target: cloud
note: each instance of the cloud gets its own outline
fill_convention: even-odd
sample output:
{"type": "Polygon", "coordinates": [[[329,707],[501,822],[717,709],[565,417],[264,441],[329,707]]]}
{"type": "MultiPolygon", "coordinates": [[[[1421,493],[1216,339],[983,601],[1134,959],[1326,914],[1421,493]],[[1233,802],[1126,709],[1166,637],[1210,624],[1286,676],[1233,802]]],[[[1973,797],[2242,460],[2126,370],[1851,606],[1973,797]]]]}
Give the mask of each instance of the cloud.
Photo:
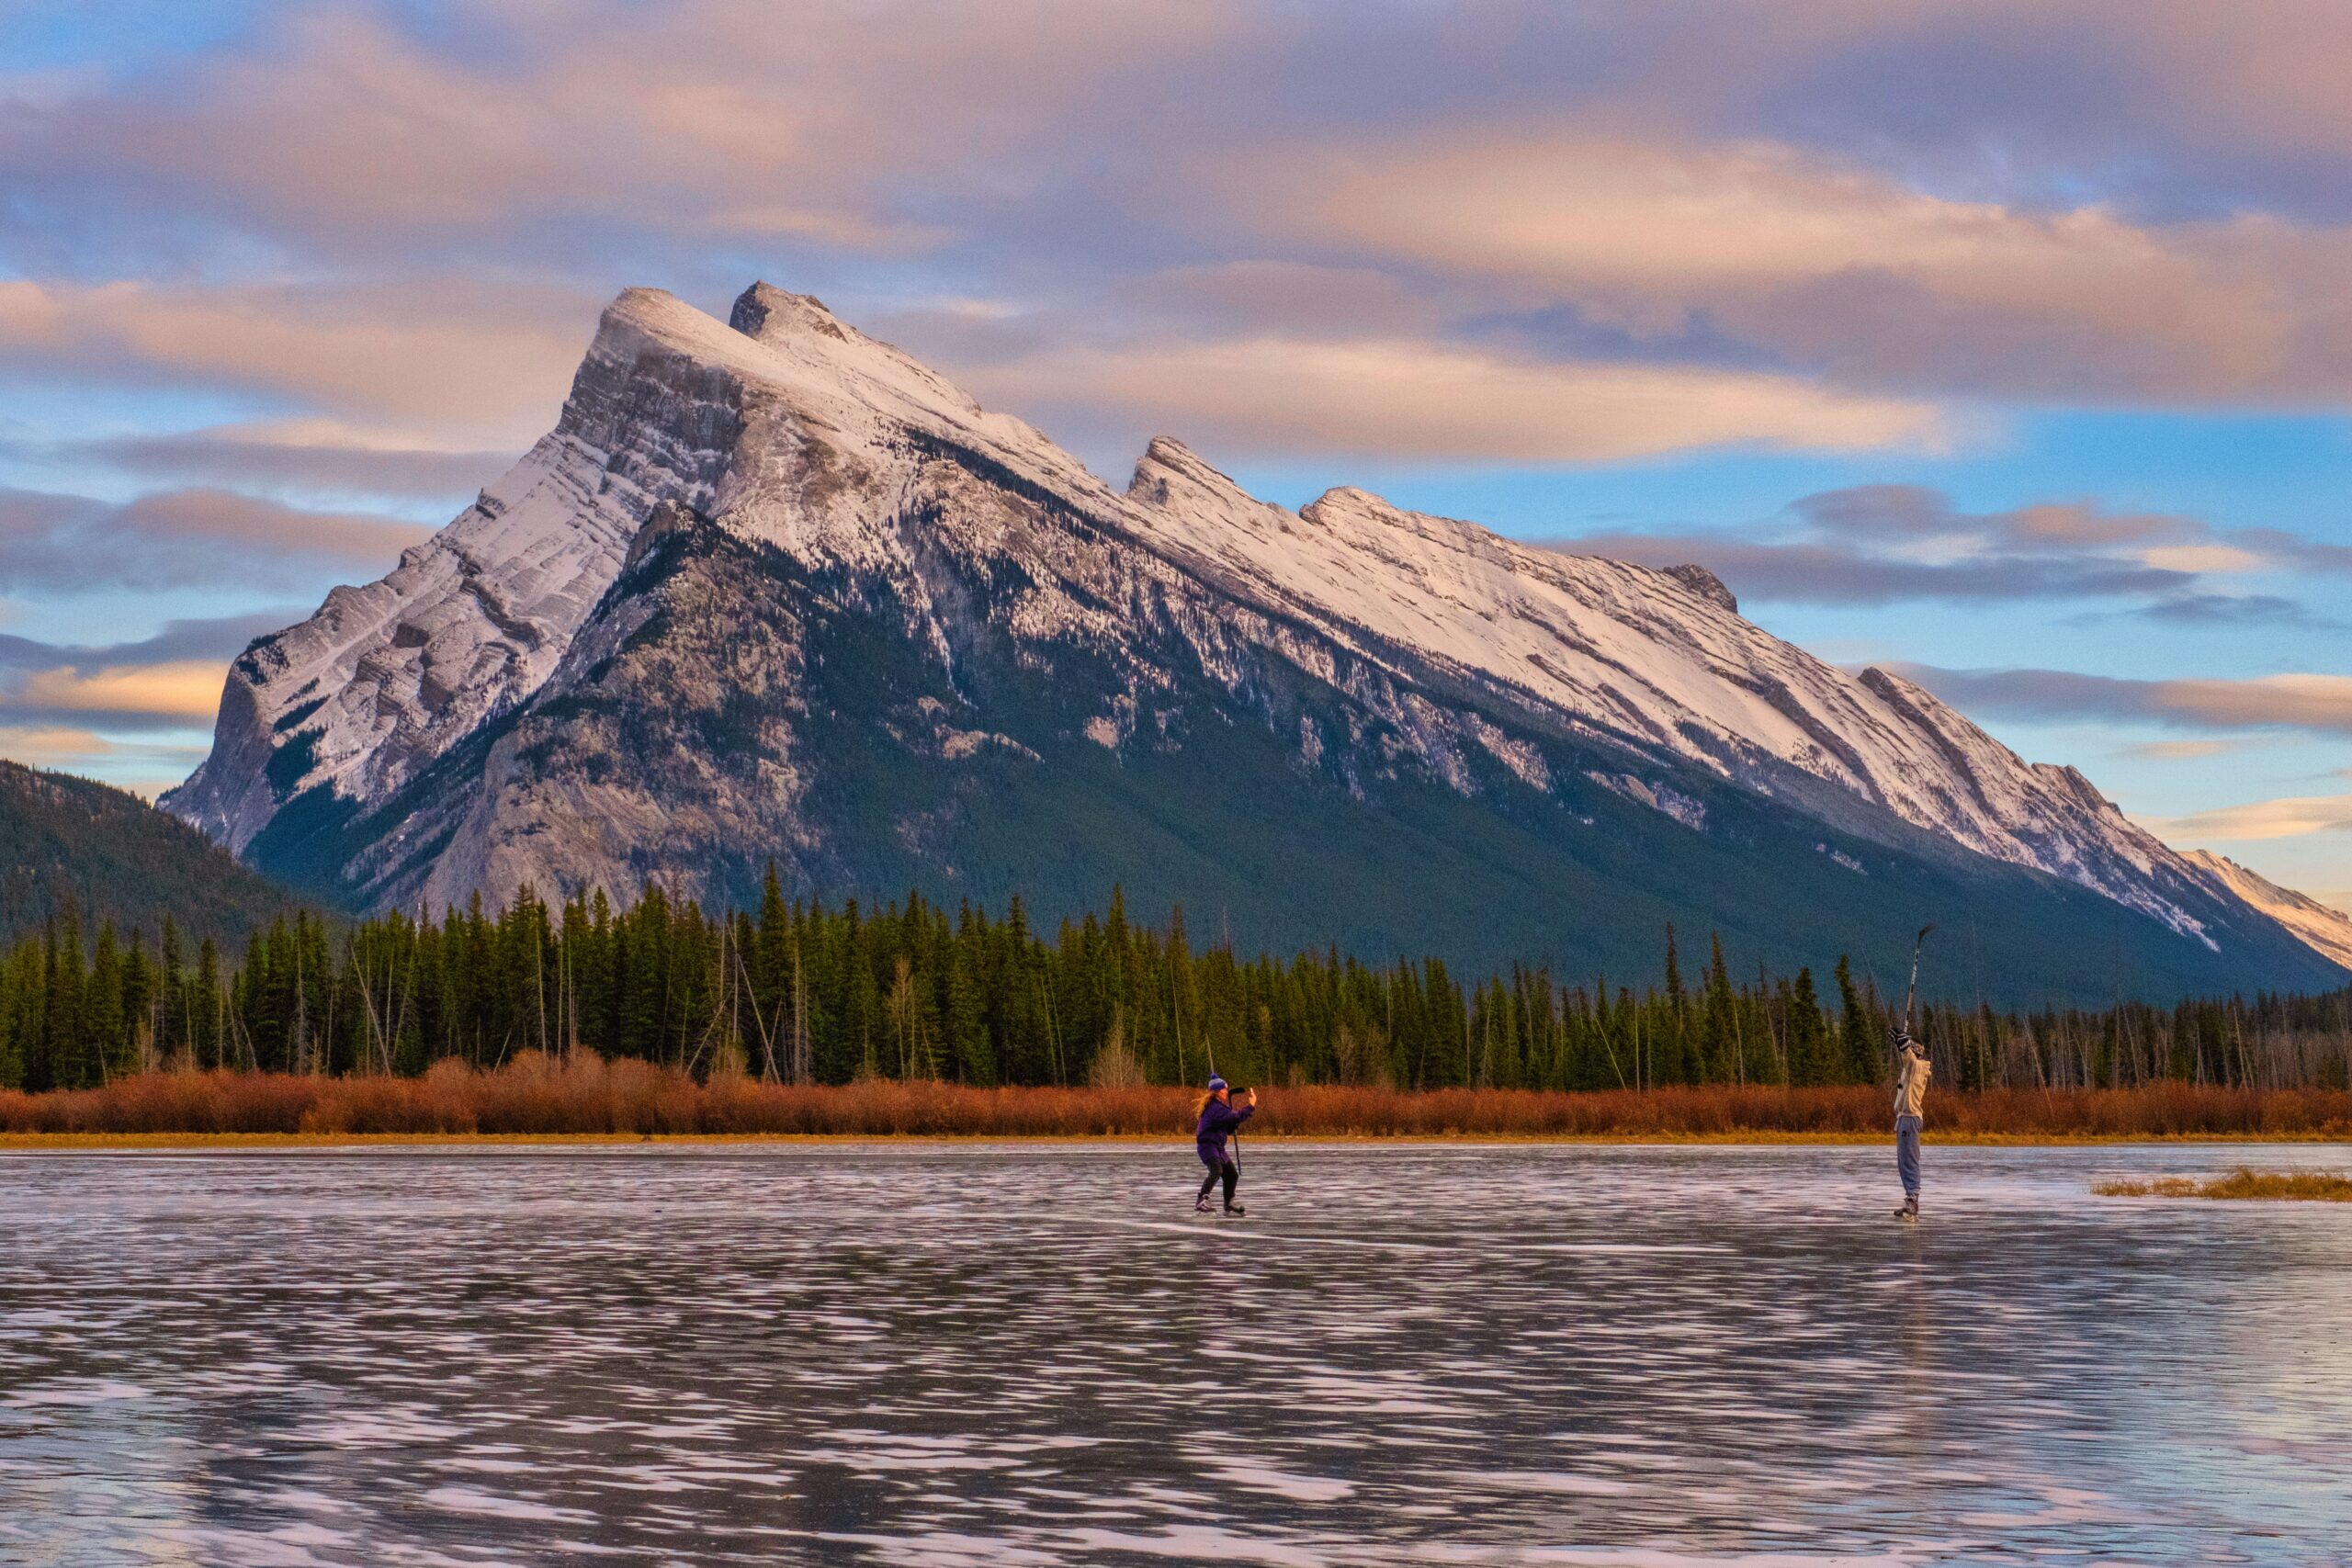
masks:
{"type": "Polygon", "coordinates": [[[1894,173],[1858,167],[1849,156],[1758,141],[1687,142],[1592,135],[1542,122],[1415,131],[1390,141],[1351,137],[1329,147],[1239,152],[1208,176],[1238,198],[1263,238],[1353,263],[1428,271],[1481,293],[1501,315],[1571,307],[1582,321],[1622,333],[1632,345],[1675,348],[1700,331],[1844,387],[1912,395],[2179,402],[2261,399],[2332,403],[2352,389],[2352,339],[2334,281],[2352,261],[2352,230],[2303,226],[2262,214],[2174,224],[2134,223],[2093,202],[2058,210],[1928,194],[1894,173]]]}
{"type": "Polygon", "coordinates": [[[2324,64],[2352,47],[2352,15],[2332,0],[2277,0],[2256,13],[2218,10],[2197,0],[1989,0],[1966,7],[1785,4],[1679,19],[1698,24],[1676,63],[1747,34],[1747,64],[1728,86],[1740,122],[1821,145],[1869,146],[1885,160],[1958,182],[2075,196],[2089,187],[2117,207],[2179,217],[2274,209],[2321,220],[2342,216],[2352,118],[2324,64]]]}
{"type": "Polygon", "coordinates": [[[70,755],[82,766],[119,773],[112,748],[121,747],[125,757],[153,759],[178,755],[176,749],[155,739],[158,734],[210,728],[218,708],[227,665],[254,639],[300,618],[301,611],[279,606],[221,618],[171,620],[149,637],[102,646],[60,645],[0,633],[0,753],[24,761],[70,755]]]}
{"type": "Polygon", "coordinates": [[[544,260],[551,250],[623,250],[665,240],[683,246],[798,243],[896,257],[922,252],[955,236],[945,197],[992,173],[978,198],[1011,197],[1046,148],[1063,145],[1065,163],[1091,157],[1071,137],[1124,71],[1181,78],[1192,54],[1250,31],[1237,6],[1164,3],[1105,7],[1016,0],[968,11],[903,3],[799,6],[786,20],[758,0],[590,1],[560,9],[487,4],[452,6],[429,24],[396,4],[285,7],[239,40],[0,120],[0,172],[28,215],[62,209],[123,243],[184,248],[203,226],[341,262],[463,253],[481,261],[544,260]]]}
{"type": "Polygon", "coordinates": [[[2274,594],[2234,594],[2198,592],[2180,594],[2163,599],[2132,612],[2137,617],[2163,624],[2188,626],[2290,626],[2339,628],[2341,623],[2318,615],[2296,601],[2274,594]]]}
{"type": "Polygon", "coordinates": [[[2191,840],[2258,840],[2303,836],[2324,832],[2352,832],[2352,795],[2329,796],[2280,798],[2225,807],[2173,818],[2143,819],[2145,825],[2164,838],[2191,840]]]}
{"type": "Polygon", "coordinates": [[[2314,673],[2278,674],[2241,680],[2199,679],[2135,680],[2038,669],[1954,670],[1894,663],[1889,668],[1966,712],[2013,717],[2143,721],[2186,728],[2230,731],[2289,728],[2335,736],[2352,735],[2352,676],[2314,673]]]}
{"type": "Polygon", "coordinates": [[[17,442],[11,448],[18,459],[81,475],[100,468],[141,480],[217,487],[284,498],[289,495],[357,496],[392,500],[445,502],[467,497],[513,464],[514,453],[440,450],[368,445],[355,432],[322,420],[259,423],[42,444],[17,442]]]}
{"type": "Polygon", "coordinates": [[[1787,603],[1851,605],[1920,600],[1974,602],[2132,598],[2146,601],[2127,613],[2177,625],[2326,624],[2282,596],[2222,592],[2204,586],[2207,577],[2295,566],[2308,571],[2352,570],[2352,550],[2340,561],[2307,553],[2319,547],[2278,530],[2222,532],[2198,518],[2167,513],[2113,513],[2091,502],[2042,502],[1995,513],[1965,513],[1939,491],[1915,486],[1879,483],[1800,497],[1781,516],[1744,529],[1675,533],[1598,533],[1547,542],[1555,549],[1664,566],[1693,561],[1709,567],[1741,596],[1787,603]]]}
{"type": "MultiPolygon", "coordinates": [[[[2185,515],[2146,513],[2113,513],[2088,501],[2036,503],[1996,513],[1973,513],[1961,511],[1941,492],[1924,487],[1896,484],[1871,484],[1816,493],[1792,502],[1790,512],[1824,533],[1850,538],[1910,543],[1959,540],[2011,550],[2132,547],[2141,552],[2204,543],[2213,536],[2207,524],[2185,515]]],[[[2168,570],[2216,570],[2211,566],[2166,565],[2168,570]]]]}
{"type": "Polygon", "coordinates": [[[1736,530],[1596,533],[1543,542],[1555,550],[1664,566],[1693,561],[1707,566],[1741,597],[1781,603],[1862,605],[1928,600],[1965,603],[2133,599],[2139,604],[2075,617],[2081,623],[2125,615],[2175,626],[2335,626],[2299,603],[2278,594],[2242,592],[2209,579],[2292,569],[2306,575],[2352,572],[2352,549],[2317,544],[2279,530],[2219,530],[2198,517],[2177,513],[2110,511],[2093,501],[2041,502],[1992,513],[1964,513],[1939,491],[1911,485],[1874,484],[1820,492],[1795,500],[1779,516],[1736,530]]]}
{"type": "Polygon", "coordinates": [[[2194,739],[2149,742],[2133,745],[2123,749],[2122,754],[2136,758],[2157,761],[2196,760],[2226,754],[2237,748],[2234,742],[2218,739],[2194,739]]]}
{"type": "Polygon", "coordinates": [[[1934,445],[1941,434],[1936,412],[1922,404],[1832,395],[1792,378],[1690,367],[1526,362],[1472,349],[1410,341],[1329,341],[1266,338],[1221,342],[1165,341],[1117,348],[1068,347],[976,370],[971,378],[994,401],[1021,408],[1033,419],[1099,430],[1107,416],[1146,430],[1174,429],[1242,454],[1314,453],[1542,461],[1622,458],[1716,444],[1835,450],[1934,445]]]}
{"type": "Polygon", "coordinates": [[[0,726],[0,756],[32,766],[56,768],[105,757],[117,750],[116,744],[88,729],[62,727],[0,726]]]}
{"type": "Polygon", "coordinates": [[[258,637],[282,629],[308,614],[302,606],[271,606],[224,617],[174,619],[146,637],[100,646],[55,644],[0,633],[0,671],[35,670],[198,660],[215,660],[223,667],[258,637]]]}
{"type": "Polygon", "coordinates": [[[222,666],[209,661],[188,660],[144,665],[107,665],[90,671],[64,669],[32,671],[3,700],[11,711],[79,715],[133,716],[145,720],[177,719],[190,723],[207,723],[217,714],[224,678],[222,666]]]}
{"type": "Polygon", "coordinates": [[[85,284],[23,278],[0,281],[0,375],[47,386],[74,381],[130,388],[205,389],[367,422],[383,446],[523,448],[550,423],[609,292],[454,276],[294,285],[162,285],[133,281],[85,284]]]}
{"type": "Polygon", "coordinates": [[[169,589],[202,583],[286,589],[310,587],[322,572],[358,570],[374,576],[390,568],[401,550],[429,536],[430,528],[362,514],[305,511],[232,491],[195,490],[157,492],[119,505],[72,495],[0,489],[0,589],[39,592],[82,591],[98,588],[169,589]]]}
{"type": "Polygon", "coordinates": [[[16,725],[0,722],[0,757],[38,768],[98,777],[151,798],[183,779],[204,756],[208,748],[203,742],[175,743],[157,738],[107,738],[87,728],[49,725],[16,725]]]}
{"type": "Polygon", "coordinates": [[[2259,552],[2282,565],[2304,570],[2337,574],[2352,573],[2352,546],[2330,544],[2311,540],[2274,528],[2245,529],[2233,536],[2249,548],[2259,552]]]}
{"type": "Polygon", "coordinates": [[[2174,570],[2096,559],[2081,560],[1993,554],[1948,561],[1910,559],[1817,541],[1753,542],[1711,533],[1676,535],[1597,534],[1548,543],[1559,551],[1666,566],[1695,561],[1709,568],[1743,599],[1810,604],[1868,605],[1906,601],[2016,602],[2093,598],[2173,591],[2192,580],[2174,570]]]}
{"type": "MultiPolygon", "coordinates": [[[[624,280],[697,288],[765,270],[838,292],[865,319],[944,296],[1018,299],[1058,335],[1008,384],[1048,410],[1078,406],[1104,381],[1143,406],[1101,328],[1111,319],[1183,320],[1172,375],[1295,338],[1327,355],[1490,364],[1484,400],[1510,403],[1516,366],[1595,389],[1663,364],[1706,374],[1690,434],[1668,439],[1654,410],[1602,452],[1736,440],[1819,445],[1818,425],[1880,423],[1912,442],[1927,400],[2336,402],[2352,388],[2352,313],[2336,285],[2352,255],[2352,132],[2312,77],[2306,39],[2352,40],[2323,10],[2224,27],[2192,5],[1997,4],[1959,17],[1909,5],[1381,7],[1019,0],[967,10],[888,1],[797,6],[787,26],[757,0],[413,6],[268,7],[227,38],[14,94],[0,124],[0,253],[17,280],[0,288],[0,356],[51,373],[221,389],[409,429],[418,448],[512,449],[542,427],[598,303],[624,280]]],[[[1440,414],[1453,457],[1576,455],[1555,437],[1481,442],[1440,414]]],[[[1326,420],[1301,418],[1301,450],[1325,450],[1326,420]]]]}

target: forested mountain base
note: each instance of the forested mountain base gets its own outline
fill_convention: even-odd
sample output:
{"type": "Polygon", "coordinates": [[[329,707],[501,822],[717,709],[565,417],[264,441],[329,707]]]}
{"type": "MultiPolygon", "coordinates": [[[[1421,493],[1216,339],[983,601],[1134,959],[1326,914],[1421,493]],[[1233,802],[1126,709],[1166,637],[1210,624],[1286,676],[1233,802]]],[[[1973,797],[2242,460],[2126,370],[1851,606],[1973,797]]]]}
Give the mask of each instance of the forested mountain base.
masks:
{"type": "Polygon", "coordinates": [[[243,865],[195,830],[128,793],[93,781],[0,761],[0,942],[11,942],[71,911],[155,931],[167,913],[188,938],[240,939],[254,926],[291,911],[297,901],[243,865]]]}
{"type": "MultiPolygon", "coordinates": [[[[882,1079],[973,1087],[1193,1085],[1214,1068],[1238,1081],[1402,1089],[1648,1090],[1672,1087],[1872,1085],[1885,1074],[1893,1008],[1840,957],[1824,987],[1808,966],[1789,976],[1735,977],[1715,942],[1690,982],[1670,927],[1664,934],[1663,983],[1641,989],[1531,968],[1459,979],[1438,959],[1375,964],[1331,952],[1244,959],[1224,944],[1195,951],[1179,909],[1163,931],[1131,923],[1115,891],[1104,917],[1063,923],[1049,941],[1030,930],[1018,899],[997,919],[967,906],[955,915],[916,897],[875,912],[786,902],[772,876],[758,911],[717,917],[653,891],[625,909],[596,897],[551,908],[526,894],[494,919],[477,904],[433,921],[394,914],[338,930],[303,914],[255,932],[233,966],[209,940],[192,953],[170,920],[155,942],[62,914],[0,960],[0,1089],[86,1089],[169,1066],[315,1077],[417,1077],[442,1061],[491,1071],[526,1053],[648,1062],[695,1081],[741,1076],[791,1086],[882,1079]]],[[[1939,1087],[1961,1090],[2129,1087],[2165,1081],[2273,1090],[2346,1087],[2352,993],[2010,1014],[1934,1004],[1914,1024],[1936,1051],[1939,1087]]]]}

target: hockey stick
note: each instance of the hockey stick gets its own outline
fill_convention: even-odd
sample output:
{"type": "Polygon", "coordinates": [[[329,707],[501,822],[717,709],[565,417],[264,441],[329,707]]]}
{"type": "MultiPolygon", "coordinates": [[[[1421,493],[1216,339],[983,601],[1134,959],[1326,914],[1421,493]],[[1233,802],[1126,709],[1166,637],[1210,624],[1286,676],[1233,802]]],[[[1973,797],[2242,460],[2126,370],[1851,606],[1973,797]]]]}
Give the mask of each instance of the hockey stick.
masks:
{"type": "Polygon", "coordinates": [[[1900,1037],[1909,1037],[1913,1019],[1921,954],[1925,938],[1935,928],[1932,922],[1920,928],[1915,939],[1915,952],[1901,1023],[1898,1032],[1900,1037]]]}

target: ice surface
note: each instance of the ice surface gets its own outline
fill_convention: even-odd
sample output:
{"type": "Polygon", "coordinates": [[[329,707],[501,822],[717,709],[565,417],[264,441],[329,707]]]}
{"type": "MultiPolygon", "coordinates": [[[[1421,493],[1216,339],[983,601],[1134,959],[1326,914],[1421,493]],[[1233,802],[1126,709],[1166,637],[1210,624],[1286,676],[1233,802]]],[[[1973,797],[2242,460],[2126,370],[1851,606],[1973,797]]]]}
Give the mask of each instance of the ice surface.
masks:
{"type": "MultiPolygon", "coordinates": [[[[1301,1563],[2336,1562],[2352,1529],[2352,1366],[2337,1331],[2352,1271],[2352,1216],[2324,1205],[2194,1205],[2091,1200],[2100,1172],[2217,1168],[2244,1150],[1930,1150],[1927,1222],[1889,1223],[1891,1162],[1884,1150],[1259,1145],[1246,1158],[1247,1222],[1193,1221],[1189,1148],[1075,1145],[0,1157],[0,1561],[347,1564],[516,1562],[1110,1564],[1201,1560],[1301,1563]]],[[[2344,1165],[2338,1147],[2263,1150],[2264,1164],[2344,1165]]]]}

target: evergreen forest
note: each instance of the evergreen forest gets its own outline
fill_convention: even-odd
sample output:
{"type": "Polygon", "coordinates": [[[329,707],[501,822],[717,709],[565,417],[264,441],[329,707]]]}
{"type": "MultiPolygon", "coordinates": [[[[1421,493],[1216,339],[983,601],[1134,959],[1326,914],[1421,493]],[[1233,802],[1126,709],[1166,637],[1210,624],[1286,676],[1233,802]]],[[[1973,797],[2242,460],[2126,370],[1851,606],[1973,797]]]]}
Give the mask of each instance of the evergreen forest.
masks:
{"type": "MultiPolygon", "coordinates": [[[[1131,919],[1115,890],[1102,913],[1037,931],[1017,898],[999,914],[909,898],[877,909],[786,900],[772,874],[757,909],[717,915],[653,889],[624,908],[598,894],[551,906],[527,892],[495,915],[477,901],[432,919],[394,913],[344,925],[300,911],[254,929],[240,951],[164,919],[154,931],[125,931],[66,906],[0,955],[0,1089],[74,1089],[171,1066],[316,1075],[418,1074],[449,1057],[488,1070],[526,1051],[641,1059],[699,1075],[737,1070],[769,1081],[937,1080],[978,1086],[1196,1084],[1213,1068],[1239,1083],[1615,1090],[1710,1084],[1828,1085],[1880,1081],[1901,998],[1841,957],[1781,976],[1734,970],[1717,939],[1688,945],[1670,927],[1660,932],[1662,975],[1639,987],[1535,968],[1459,976],[1441,961],[1305,952],[1285,960],[1194,942],[1180,908],[1157,927],[1131,919]]],[[[2267,1089],[2345,1087],[2352,992],[2010,1013],[1956,1003],[1934,983],[1934,947],[1917,1032],[1936,1053],[1939,1082],[1960,1088],[2131,1087],[2161,1079],[2267,1089]]]]}

